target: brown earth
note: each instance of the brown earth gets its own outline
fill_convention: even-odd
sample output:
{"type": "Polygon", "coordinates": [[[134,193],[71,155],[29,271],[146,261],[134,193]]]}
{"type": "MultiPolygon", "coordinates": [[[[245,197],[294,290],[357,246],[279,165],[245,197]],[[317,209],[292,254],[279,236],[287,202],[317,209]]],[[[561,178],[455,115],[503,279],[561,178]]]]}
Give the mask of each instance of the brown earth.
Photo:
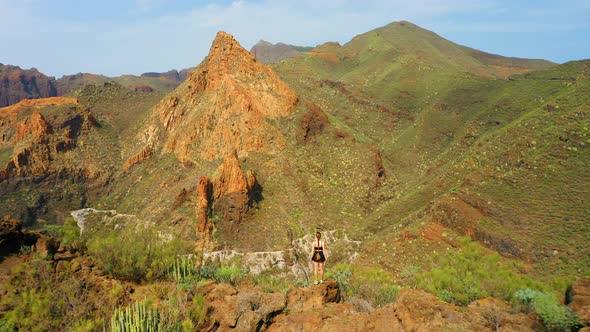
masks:
{"type": "Polygon", "coordinates": [[[307,288],[292,288],[284,295],[277,293],[268,294],[248,287],[235,287],[225,284],[210,284],[203,287],[202,291],[205,295],[208,314],[205,321],[198,327],[205,331],[383,331],[494,331],[498,328],[503,331],[538,331],[542,330],[536,321],[525,315],[511,313],[510,305],[502,301],[494,299],[483,299],[475,302],[466,307],[461,307],[441,302],[433,295],[418,290],[408,289],[401,290],[395,302],[370,312],[359,312],[350,303],[342,302],[339,288],[336,282],[329,280],[324,283],[307,288]]]}

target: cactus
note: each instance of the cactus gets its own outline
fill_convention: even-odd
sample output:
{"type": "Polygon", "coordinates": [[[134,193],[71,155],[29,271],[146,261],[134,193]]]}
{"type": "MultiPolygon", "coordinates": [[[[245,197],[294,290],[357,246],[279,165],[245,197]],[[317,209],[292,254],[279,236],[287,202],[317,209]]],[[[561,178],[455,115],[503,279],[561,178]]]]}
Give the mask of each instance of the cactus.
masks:
{"type": "Polygon", "coordinates": [[[178,282],[182,282],[193,279],[197,278],[199,275],[199,271],[195,263],[191,258],[186,256],[182,256],[177,258],[169,271],[169,277],[173,280],[178,282]]]}
{"type": "Polygon", "coordinates": [[[116,308],[111,318],[111,331],[116,332],[152,332],[163,331],[163,322],[161,321],[159,312],[144,302],[135,302],[135,303],[123,309],[116,308]]]}

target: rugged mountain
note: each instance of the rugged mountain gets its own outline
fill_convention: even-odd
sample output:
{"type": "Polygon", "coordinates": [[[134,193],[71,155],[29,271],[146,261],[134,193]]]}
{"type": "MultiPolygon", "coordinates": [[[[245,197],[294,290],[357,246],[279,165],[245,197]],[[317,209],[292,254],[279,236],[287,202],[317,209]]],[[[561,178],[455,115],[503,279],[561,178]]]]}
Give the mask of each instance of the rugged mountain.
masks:
{"type": "MultiPolygon", "coordinates": [[[[280,329],[313,321],[313,327],[341,328],[341,317],[354,317],[359,330],[374,328],[388,319],[405,330],[446,326],[471,329],[539,329],[529,316],[513,315],[503,301],[482,299],[491,296],[517,302],[516,291],[528,288],[562,297],[575,278],[590,275],[589,214],[590,163],[588,117],[590,113],[590,65],[587,60],[557,65],[545,61],[508,58],[476,51],[453,43],[407,22],[398,22],[358,36],[346,44],[326,43],[307,53],[267,66],[259,61],[228,34],[219,32],[206,59],[172,93],[139,92],[114,83],[85,86],[67,99],[29,101],[0,110],[1,211],[32,225],[60,224],[72,210],[88,206],[83,223],[106,231],[84,235],[94,257],[144,253],[126,246],[119,254],[110,254],[130,240],[125,228],[162,246],[180,238],[191,243],[188,253],[221,261],[223,268],[214,274],[206,264],[198,273],[237,283],[231,266],[249,268],[254,285],[294,284],[309,273],[307,253],[316,230],[322,230],[330,248],[330,272],[346,289],[347,302],[326,304],[310,290],[293,289],[288,295],[267,295],[222,285],[176,288],[183,280],[122,290],[115,299],[126,304],[152,296],[162,312],[175,300],[167,297],[182,291],[183,307],[174,311],[197,317],[196,308],[206,306],[208,314],[193,328],[249,326],[280,329]],[[459,309],[419,290],[400,290],[396,285],[427,290],[445,301],[467,306],[459,309]],[[317,311],[299,310],[307,305],[317,311]]],[[[574,288],[571,308],[585,308],[579,285],[574,288]]],[[[94,265],[75,270],[71,264],[72,273],[105,273],[94,265]]],[[[46,264],[68,267],[57,258],[46,264]]],[[[154,262],[143,277],[153,277],[154,262]]],[[[35,280],[39,274],[30,273],[25,280],[35,280]]],[[[134,256],[128,262],[143,262],[134,256]]]]}
{"type": "Polygon", "coordinates": [[[129,75],[124,75],[116,77],[110,77],[88,73],[80,73],[72,75],[65,75],[58,79],[44,75],[34,68],[26,70],[21,69],[20,67],[0,64],[0,107],[6,106],[18,103],[21,99],[33,99],[67,95],[90,84],[97,85],[101,85],[108,82],[114,82],[130,88],[139,92],[146,92],[157,91],[168,92],[174,89],[184,81],[190,69],[184,69],[180,71],[172,70],[165,73],[145,73],[139,76],[129,75]]]}
{"type": "Polygon", "coordinates": [[[266,64],[279,62],[296,56],[312,49],[311,47],[299,47],[282,43],[273,44],[264,40],[260,40],[259,42],[252,47],[250,51],[261,63],[266,64]]]}
{"type": "MultiPolygon", "coordinates": [[[[373,206],[364,219],[365,228],[371,232],[398,232],[400,227],[414,229],[418,237],[439,238],[448,228],[473,237],[505,255],[540,264],[538,274],[551,274],[546,266],[558,267],[559,255],[570,257],[569,269],[576,271],[586,264],[590,248],[578,236],[588,233],[586,212],[589,206],[569,194],[583,192],[588,183],[588,171],[582,165],[588,162],[583,123],[589,99],[584,92],[588,84],[588,61],[574,62],[557,66],[544,61],[515,59],[489,55],[459,46],[406,22],[398,22],[358,36],[345,45],[325,44],[306,55],[272,66],[303,97],[320,106],[328,115],[330,122],[359,140],[376,146],[381,152],[385,171],[397,177],[396,197],[373,206]]],[[[393,236],[386,240],[395,250],[408,250],[403,239],[393,236]]]]}
{"type": "Polygon", "coordinates": [[[54,79],[46,76],[34,68],[28,70],[24,70],[17,66],[6,65],[0,64],[0,107],[2,107],[16,103],[22,99],[31,98],[41,98],[57,96],[57,88],[54,79]]]}
{"type": "Polygon", "coordinates": [[[179,71],[175,70],[171,70],[167,72],[162,73],[152,72],[144,73],[139,76],[143,77],[162,78],[175,82],[182,83],[187,77],[189,73],[193,68],[186,68],[188,69],[183,69],[179,71]]]}

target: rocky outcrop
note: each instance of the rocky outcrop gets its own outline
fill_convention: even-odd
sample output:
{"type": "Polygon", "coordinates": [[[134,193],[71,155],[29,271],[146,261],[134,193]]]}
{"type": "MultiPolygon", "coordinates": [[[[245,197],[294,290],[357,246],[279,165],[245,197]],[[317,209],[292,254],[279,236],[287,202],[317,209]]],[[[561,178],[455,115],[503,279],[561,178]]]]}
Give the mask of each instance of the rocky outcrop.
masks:
{"type": "Polygon", "coordinates": [[[60,245],[59,241],[53,238],[38,232],[23,230],[23,226],[22,221],[15,219],[8,215],[1,218],[0,221],[0,260],[5,256],[11,254],[18,253],[21,248],[27,246],[32,247],[32,251],[44,257],[52,257],[57,251],[60,245]]]}
{"type": "Polygon", "coordinates": [[[153,127],[149,127],[148,129],[141,138],[145,144],[141,150],[136,154],[129,158],[123,166],[124,170],[128,169],[136,164],[149,158],[153,155],[158,141],[157,130],[153,127]]]}
{"type": "Polygon", "coordinates": [[[494,249],[504,256],[513,257],[528,260],[535,259],[527,254],[531,251],[525,249],[522,244],[517,243],[506,235],[494,234],[480,224],[484,217],[490,217],[489,204],[477,196],[466,193],[449,195],[441,199],[429,209],[434,221],[446,227],[451,228],[460,233],[471,237],[494,249]]]}
{"type": "Polygon", "coordinates": [[[298,313],[311,311],[321,309],[326,303],[339,303],[342,299],[338,285],[334,280],[329,280],[317,287],[305,288],[295,288],[290,290],[287,294],[287,308],[289,309],[289,313],[298,313]]]}
{"type": "Polygon", "coordinates": [[[211,182],[207,176],[202,176],[199,181],[197,188],[197,208],[198,232],[203,233],[209,233],[211,226],[209,223],[209,216],[211,209],[212,200],[212,196],[213,187],[211,182]]]}
{"type": "Polygon", "coordinates": [[[419,290],[409,289],[401,290],[395,302],[368,313],[359,312],[349,303],[338,303],[338,296],[339,292],[337,284],[332,280],[309,289],[292,289],[287,295],[286,314],[279,315],[273,319],[273,323],[269,326],[268,331],[386,331],[390,332],[403,331],[498,331],[534,331],[541,330],[537,322],[525,315],[511,313],[510,305],[502,301],[493,299],[486,299],[475,302],[466,308],[441,302],[433,295],[419,290]]]}
{"type": "Polygon", "coordinates": [[[69,98],[54,97],[45,99],[25,100],[15,105],[0,109],[0,147],[9,148],[13,154],[6,164],[0,166],[0,181],[16,176],[42,176],[54,173],[58,173],[66,168],[64,164],[54,163],[60,154],[76,147],[79,136],[87,134],[99,124],[89,110],[80,106],[75,99],[69,98]],[[43,109],[49,106],[58,106],[63,108],[63,112],[53,115],[48,121],[43,114],[43,109]]]}
{"type": "Polygon", "coordinates": [[[222,212],[224,220],[233,223],[240,223],[248,211],[257,200],[260,195],[261,188],[256,179],[255,173],[251,170],[245,171],[241,168],[237,155],[230,155],[224,159],[223,163],[219,168],[213,182],[213,204],[212,206],[214,210],[222,212]]]}
{"type": "Polygon", "coordinates": [[[57,91],[54,78],[46,76],[34,68],[28,70],[24,70],[17,66],[13,66],[0,64],[0,107],[15,104],[24,99],[39,98],[44,98],[57,96],[57,91]]]}
{"type": "Polygon", "coordinates": [[[273,153],[285,147],[285,136],[271,123],[272,119],[288,115],[295,108],[298,98],[294,91],[286,84],[268,67],[261,64],[230,35],[219,31],[212,45],[209,54],[199,66],[189,74],[185,82],[153,108],[152,125],[160,127],[164,150],[175,154],[180,161],[189,161],[199,159],[211,160],[224,157],[236,153],[241,158],[253,151],[273,153]]]}
{"type": "Polygon", "coordinates": [[[573,284],[569,290],[567,296],[569,303],[569,307],[576,311],[580,317],[585,323],[586,326],[590,326],[590,278],[578,278],[573,284]]]}
{"type": "MultiPolygon", "coordinates": [[[[198,223],[197,233],[200,234],[203,241],[207,242],[214,226],[209,221],[209,214],[214,211],[222,215],[223,221],[232,224],[239,224],[244,218],[249,210],[259,199],[262,188],[258,183],[254,172],[250,170],[246,171],[242,169],[239,161],[236,155],[228,155],[219,167],[212,181],[206,176],[202,176],[196,188],[197,196],[196,212],[198,223]]],[[[202,247],[206,244],[202,243],[202,247]]]]}
{"type": "Polygon", "coordinates": [[[225,284],[215,284],[211,283],[202,287],[206,299],[207,315],[202,325],[202,330],[209,331],[228,331],[232,330],[237,331],[259,331],[264,327],[272,323],[273,317],[280,313],[285,307],[285,296],[280,293],[265,293],[258,290],[252,289],[239,290],[232,286],[225,284]]]}
{"type": "Polygon", "coordinates": [[[32,134],[33,142],[37,143],[41,143],[43,138],[47,135],[52,133],[52,129],[50,125],[46,122],[43,116],[36,110],[33,114],[17,124],[15,134],[13,138],[15,145],[22,141],[32,134]]]}
{"type": "Polygon", "coordinates": [[[315,104],[309,101],[306,106],[307,110],[303,115],[300,122],[298,139],[301,143],[306,144],[314,140],[316,136],[320,135],[329,124],[328,116],[315,104]]]}
{"type": "MultiPolygon", "coordinates": [[[[241,262],[241,266],[247,269],[250,274],[257,275],[266,271],[277,270],[287,271],[298,279],[303,280],[308,280],[313,271],[313,266],[309,259],[309,250],[316,239],[314,232],[297,239],[292,240],[290,247],[284,250],[274,251],[248,252],[240,252],[233,250],[220,250],[207,252],[203,252],[203,261],[210,261],[222,264],[227,264],[237,259],[241,262]]],[[[338,232],[333,230],[322,232],[322,238],[330,245],[331,254],[340,257],[348,257],[347,263],[354,263],[363,242],[349,239],[346,233],[338,232]]]]}

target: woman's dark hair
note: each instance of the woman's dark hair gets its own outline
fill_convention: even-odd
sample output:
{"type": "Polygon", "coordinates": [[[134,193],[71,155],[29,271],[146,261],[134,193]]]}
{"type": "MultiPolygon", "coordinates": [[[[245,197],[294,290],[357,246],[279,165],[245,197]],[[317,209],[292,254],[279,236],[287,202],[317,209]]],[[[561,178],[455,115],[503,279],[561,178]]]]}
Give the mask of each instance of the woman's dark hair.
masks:
{"type": "Polygon", "coordinates": [[[321,238],[321,234],[318,230],[316,233],[316,237],[319,235],[321,238]]]}

